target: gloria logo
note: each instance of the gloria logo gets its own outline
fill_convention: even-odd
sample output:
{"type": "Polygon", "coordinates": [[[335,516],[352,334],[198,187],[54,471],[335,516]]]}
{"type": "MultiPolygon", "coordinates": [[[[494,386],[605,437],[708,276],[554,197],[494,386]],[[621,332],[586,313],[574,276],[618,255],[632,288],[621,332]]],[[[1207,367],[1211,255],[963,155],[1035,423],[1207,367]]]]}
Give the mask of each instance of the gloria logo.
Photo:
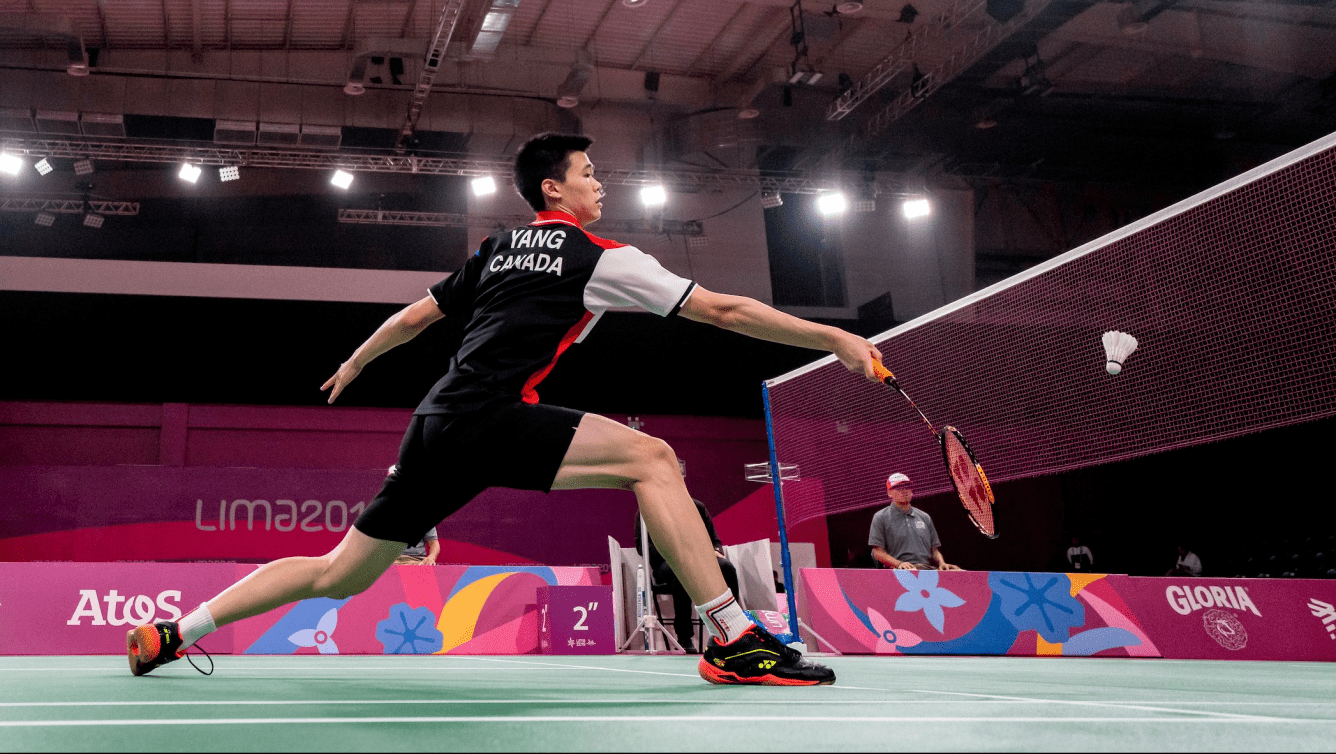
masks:
{"type": "Polygon", "coordinates": [[[1165,594],[1170,607],[1178,613],[1185,616],[1199,610],[1216,607],[1229,608],[1240,611],[1246,610],[1261,618],[1260,612],[1248,596],[1246,586],[1183,586],[1173,585],[1166,588],[1165,594]]]}
{"type": "Polygon", "coordinates": [[[98,626],[111,625],[115,626],[148,624],[157,621],[159,609],[164,613],[163,620],[178,621],[183,614],[178,605],[182,595],[179,590],[165,590],[159,593],[155,599],[147,595],[120,595],[117,590],[111,590],[104,596],[100,596],[97,590],[80,590],[78,603],[66,625],[81,626],[84,618],[91,618],[91,625],[98,626]],[[107,607],[104,613],[103,604],[107,607]]]}

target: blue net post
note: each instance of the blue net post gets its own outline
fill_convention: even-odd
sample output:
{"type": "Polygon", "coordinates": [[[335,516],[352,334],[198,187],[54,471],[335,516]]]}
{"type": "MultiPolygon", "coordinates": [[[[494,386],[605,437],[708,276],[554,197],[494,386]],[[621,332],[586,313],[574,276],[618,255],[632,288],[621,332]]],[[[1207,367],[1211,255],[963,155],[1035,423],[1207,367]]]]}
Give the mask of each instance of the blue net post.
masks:
{"type": "Polygon", "coordinates": [[[781,550],[781,559],[788,609],[790,632],[797,641],[801,641],[796,604],[796,587],[793,577],[786,529],[782,487],[782,477],[775,444],[769,389],[769,383],[763,383],[763,396],[770,467],[776,507],[778,528],[781,550]]]}

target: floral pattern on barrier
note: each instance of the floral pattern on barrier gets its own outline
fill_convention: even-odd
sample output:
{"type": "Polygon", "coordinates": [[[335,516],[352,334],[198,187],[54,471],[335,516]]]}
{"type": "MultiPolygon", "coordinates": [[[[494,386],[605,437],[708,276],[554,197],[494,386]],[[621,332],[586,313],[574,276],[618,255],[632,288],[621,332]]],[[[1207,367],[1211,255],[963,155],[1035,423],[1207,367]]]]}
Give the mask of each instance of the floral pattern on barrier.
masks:
{"type": "Polygon", "coordinates": [[[593,568],[529,566],[395,566],[367,591],[345,600],[311,599],[235,624],[237,645],[247,654],[325,653],[330,654],[523,654],[538,652],[537,589],[541,586],[583,586],[598,583],[598,570],[593,568]]]}
{"type": "Polygon", "coordinates": [[[1159,654],[1111,583],[1104,575],[1051,573],[896,571],[804,569],[802,575],[812,630],[843,652],[878,654],[1108,655],[1125,656],[1155,656],[1159,654]]]}

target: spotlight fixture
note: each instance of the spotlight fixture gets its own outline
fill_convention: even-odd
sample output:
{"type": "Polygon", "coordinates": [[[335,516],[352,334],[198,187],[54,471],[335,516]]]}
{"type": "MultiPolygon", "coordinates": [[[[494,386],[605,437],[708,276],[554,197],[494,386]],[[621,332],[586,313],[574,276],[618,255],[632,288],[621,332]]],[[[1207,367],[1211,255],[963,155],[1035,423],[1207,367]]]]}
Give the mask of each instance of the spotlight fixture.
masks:
{"type": "Polygon", "coordinates": [[[0,153],[0,172],[12,175],[17,175],[23,167],[24,163],[18,156],[8,153],[0,153]]]}
{"type": "Polygon", "coordinates": [[[666,203],[667,196],[665,188],[661,185],[644,186],[640,192],[640,197],[643,204],[647,207],[651,207],[660,206],[666,203]]]}
{"type": "Polygon", "coordinates": [[[846,1],[836,3],[833,10],[838,14],[847,15],[857,13],[863,9],[864,4],[855,0],[844,0],[846,1]]]}
{"type": "Polygon", "coordinates": [[[201,168],[195,165],[188,163],[184,163],[178,175],[181,179],[193,184],[197,182],[202,172],[201,168]]]}
{"type": "Polygon", "coordinates": [[[930,214],[930,203],[928,199],[924,198],[906,200],[902,205],[902,209],[904,216],[908,219],[913,219],[926,216],[930,214]]]}
{"type": "Polygon", "coordinates": [[[816,202],[817,209],[823,215],[829,216],[844,213],[848,207],[848,203],[844,194],[839,192],[829,192],[818,195],[816,202]]]}
{"type": "Polygon", "coordinates": [[[88,227],[97,229],[103,226],[105,219],[103,216],[96,214],[89,213],[84,215],[83,220],[83,224],[88,227]]]}
{"type": "Polygon", "coordinates": [[[239,167],[235,166],[227,166],[219,168],[219,178],[221,182],[226,182],[239,180],[239,167]]]}
{"type": "Polygon", "coordinates": [[[763,191],[761,194],[761,205],[763,209],[776,208],[783,205],[783,200],[782,195],[778,192],[769,192],[763,191]]]}
{"type": "Polygon", "coordinates": [[[34,167],[40,175],[46,175],[52,172],[54,168],[53,167],[47,158],[44,158],[36,163],[35,163],[34,167]]]}
{"type": "Polygon", "coordinates": [[[626,7],[631,8],[635,8],[643,6],[647,4],[648,0],[622,0],[622,4],[626,7]]]}
{"type": "Polygon", "coordinates": [[[74,161],[73,168],[76,175],[88,175],[94,172],[94,168],[90,159],[83,159],[75,162],[74,161]]]}
{"type": "Polygon", "coordinates": [[[490,195],[496,192],[497,186],[493,177],[489,176],[485,176],[473,179],[471,186],[473,194],[480,197],[490,195]]]}
{"type": "Polygon", "coordinates": [[[56,219],[54,214],[46,212],[39,212],[35,217],[34,223],[43,227],[51,227],[56,219]]]}
{"type": "Polygon", "coordinates": [[[341,169],[335,171],[331,179],[332,184],[341,189],[348,189],[353,181],[353,175],[341,169]]]}
{"type": "Polygon", "coordinates": [[[860,213],[867,213],[875,211],[876,205],[875,199],[866,198],[856,200],[853,204],[853,211],[860,213]]]}
{"type": "Polygon", "coordinates": [[[698,236],[689,236],[687,240],[689,248],[701,248],[708,245],[708,238],[703,235],[698,236]]]}

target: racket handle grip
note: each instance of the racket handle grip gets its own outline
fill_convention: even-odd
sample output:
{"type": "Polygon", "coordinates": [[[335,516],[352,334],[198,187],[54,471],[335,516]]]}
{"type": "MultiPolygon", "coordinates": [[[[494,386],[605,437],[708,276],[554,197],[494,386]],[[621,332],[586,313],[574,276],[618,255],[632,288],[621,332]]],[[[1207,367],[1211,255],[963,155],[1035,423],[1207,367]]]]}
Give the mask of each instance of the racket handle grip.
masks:
{"type": "Polygon", "coordinates": [[[874,361],[873,369],[876,375],[887,385],[898,389],[897,379],[891,371],[880,362],[874,361]]]}

